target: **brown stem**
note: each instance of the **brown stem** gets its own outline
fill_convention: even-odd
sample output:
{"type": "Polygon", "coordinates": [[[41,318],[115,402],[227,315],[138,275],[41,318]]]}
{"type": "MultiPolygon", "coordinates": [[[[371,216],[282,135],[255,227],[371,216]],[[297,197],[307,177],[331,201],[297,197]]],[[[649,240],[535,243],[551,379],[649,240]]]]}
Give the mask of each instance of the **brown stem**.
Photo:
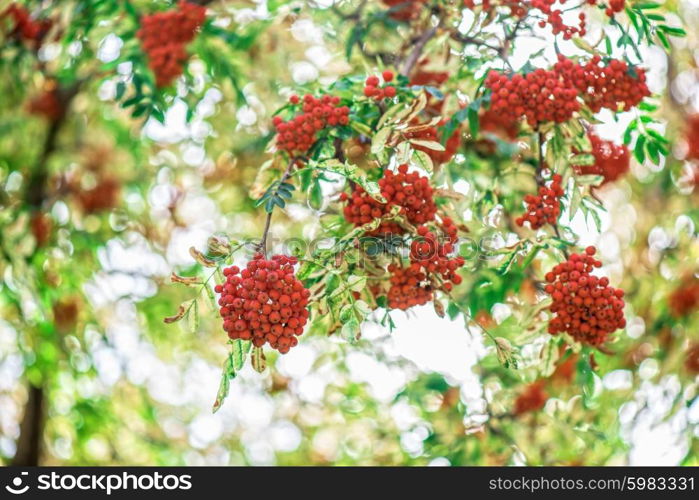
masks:
{"type": "Polygon", "coordinates": [[[271,210],[267,215],[264,228],[263,233],[261,240],[259,244],[259,249],[266,258],[267,250],[267,242],[272,216],[271,210]]]}
{"type": "Polygon", "coordinates": [[[459,42],[465,45],[474,45],[480,47],[484,47],[493,50],[499,54],[501,54],[502,48],[488,43],[484,41],[471,36],[467,36],[455,31],[450,32],[450,37],[454,40],[459,42]]]}
{"type": "Polygon", "coordinates": [[[335,158],[339,161],[343,163],[345,163],[346,159],[344,152],[342,148],[342,139],[338,137],[336,138],[335,138],[333,143],[335,152],[335,158]]]}
{"type": "Polygon", "coordinates": [[[424,32],[416,42],[413,49],[404,62],[400,71],[401,75],[408,76],[419,59],[426,45],[436,34],[442,22],[440,18],[439,23],[435,26],[424,32]]]}
{"type": "Polygon", "coordinates": [[[20,424],[20,434],[17,444],[17,450],[12,460],[11,465],[16,466],[35,466],[39,465],[42,448],[42,439],[45,420],[45,404],[44,389],[30,384],[27,402],[24,411],[24,415],[20,424]]]}

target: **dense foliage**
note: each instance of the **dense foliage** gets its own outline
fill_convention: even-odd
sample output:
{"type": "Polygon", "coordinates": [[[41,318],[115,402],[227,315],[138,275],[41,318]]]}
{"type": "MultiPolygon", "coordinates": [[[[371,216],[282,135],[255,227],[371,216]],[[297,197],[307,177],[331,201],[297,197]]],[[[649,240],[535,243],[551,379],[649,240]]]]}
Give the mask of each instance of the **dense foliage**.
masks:
{"type": "Polygon", "coordinates": [[[0,455],[7,464],[91,464],[592,464],[697,463],[699,346],[699,35],[682,27],[699,25],[697,2],[501,0],[173,1],[50,0],[7,2],[0,11],[1,110],[0,171],[0,455]]]}

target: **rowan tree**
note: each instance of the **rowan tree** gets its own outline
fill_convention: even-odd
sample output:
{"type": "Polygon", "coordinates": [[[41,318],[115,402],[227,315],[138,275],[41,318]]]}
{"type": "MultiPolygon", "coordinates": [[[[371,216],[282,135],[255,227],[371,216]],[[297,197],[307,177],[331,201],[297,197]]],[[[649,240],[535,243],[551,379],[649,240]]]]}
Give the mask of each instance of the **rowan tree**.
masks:
{"type": "MultiPolygon", "coordinates": [[[[13,383],[3,387],[12,421],[0,422],[0,454],[9,463],[290,463],[423,464],[446,459],[451,464],[604,464],[638,460],[628,430],[644,419],[681,421],[678,437],[688,443],[674,462],[696,463],[696,421],[680,410],[697,407],[699,165],[696,36],[682,28],[699,17],[690,5],[610,0],[569,5],[554,1],[454,0],[297,2],[67,0],[63,2],[12,2],[0,12],[3,135],[0,139],[0,346],[13,383]],[[470,347],[469,375],[456,380],[445,366],[424,367],[396,354],[395,345],[414,320],[458,326],[470,347]],[[251,394],[274,407],[264,420],[301,430],[297,444],[270,452],[245,424],[251,394]],[[382,374],[401,373],[402,381],[387,404],[357,371],[357,359],[371,359],[382,374]],[[666,413],[647,414],[649,384],[674,394],[666,413]],[[288,367],[305,356],[313,358],[301,376],[288,367]],[[323,388],[312,398],[302,381],[314,380],[323,388]],[[410,424],[393,417],[407,408],[410,424]],[[204,398],[215,415],[201,413],[204,398]]],[[[436,327],[420,332],[420,346],[445,356],[452,350],[436,327]]]]}

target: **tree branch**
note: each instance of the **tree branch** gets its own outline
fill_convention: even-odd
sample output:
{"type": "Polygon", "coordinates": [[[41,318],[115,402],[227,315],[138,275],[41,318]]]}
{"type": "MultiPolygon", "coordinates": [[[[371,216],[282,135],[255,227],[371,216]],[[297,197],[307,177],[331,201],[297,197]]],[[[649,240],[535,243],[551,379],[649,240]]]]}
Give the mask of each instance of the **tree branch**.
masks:
{"type": "Polygon", "coordinates": [[[39,387],[29,384],[28,389],[28,397],[20,427],[20,434],[17,443],[17,450],[11,462],[11,466],[35,466],[39,465],[42,447],[42,440],[45,417],[45,400],[43,387],[39,387]]]}
{"type": "Polygon", "coordinates": [[[408,76],[419,59],[426,45],[436,34],[443,21],[440,19],[439,23],[423,33],[415,44],[413,49],[406,59],[401,68],[400,73],[405,76],[408,76]]]}

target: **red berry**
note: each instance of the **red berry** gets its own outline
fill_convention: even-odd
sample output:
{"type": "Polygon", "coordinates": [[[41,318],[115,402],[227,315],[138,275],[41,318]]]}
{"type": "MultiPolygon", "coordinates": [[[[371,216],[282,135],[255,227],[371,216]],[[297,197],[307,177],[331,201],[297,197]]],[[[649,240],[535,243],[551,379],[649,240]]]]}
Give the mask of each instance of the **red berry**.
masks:
{"type": "Polygon", "coordinates": [[[220,313],[223,320],[223,328],[231,339],[253,340],[254,345],[260,347],[266,343],[281,353],[285,353],[297,343],[294,336],[302,334],[308,317],[307,305],[310,294],[295,276],[293,266],[298,261],[294,258],[277,254],[267,261],[261,254],[256,254],[242,271],[235,266],[224,269],[225,285],[216,285],[216,291],[219,295],[220,313]],[[278,291],[287,289],[298,291],[289,296],[278,291]]]}

